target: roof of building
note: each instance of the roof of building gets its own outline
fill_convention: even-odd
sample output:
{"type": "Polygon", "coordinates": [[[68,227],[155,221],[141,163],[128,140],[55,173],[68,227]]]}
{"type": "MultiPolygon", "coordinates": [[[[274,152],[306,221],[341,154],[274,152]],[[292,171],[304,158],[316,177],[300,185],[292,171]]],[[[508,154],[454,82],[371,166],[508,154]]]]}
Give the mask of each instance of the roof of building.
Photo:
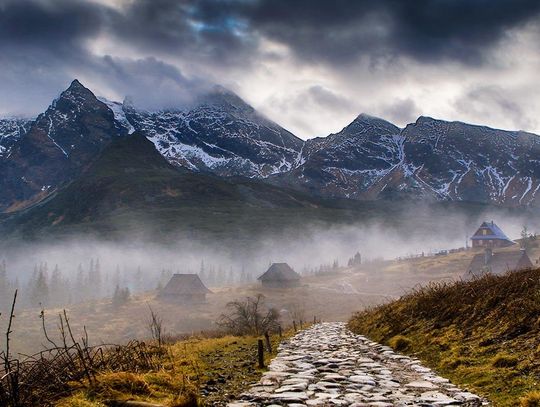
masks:
{"type": "Polygon", "coordinates": [[[201,294],[212,293],[202,282],[197,274],[174,274],[166,285],[161,292],[161,294],[177,295],[192,294],[201,294]]]}
{"type": "Polygon", "coordinates": [[[498,226],[492,221],[490,222],[483,222],[480,227],[477,231],[471,238],[471,240],[487,240],[487,239],[491,240],[495,239],[496,240],[504,240],[512,242],[498,226]],[[486,228],[490,231],[490,234],[484,235],[479,233],[480,230],[486,228]]]}
{"type": "Polygon", "coordinates": [[[521,250],[520,251],[500,252],[492,253],[490,257],[488,254],[488,260],[486,265],[486,253],[480,253],[475,255],[470,264],[468,270],[469,275],[480,276],[486,272],[490,272],[493,274],[503,274],[509,271],[513,271],[533,267],[533,264],[525,251],[521,250]]]}
{"type": "Polygon", "coordinates": [[[298,280],[302,277],[296,272],[286,263],[273,263],[265,273],[258,278],[259,280],[268,281],[294,281],[298,280]]]}

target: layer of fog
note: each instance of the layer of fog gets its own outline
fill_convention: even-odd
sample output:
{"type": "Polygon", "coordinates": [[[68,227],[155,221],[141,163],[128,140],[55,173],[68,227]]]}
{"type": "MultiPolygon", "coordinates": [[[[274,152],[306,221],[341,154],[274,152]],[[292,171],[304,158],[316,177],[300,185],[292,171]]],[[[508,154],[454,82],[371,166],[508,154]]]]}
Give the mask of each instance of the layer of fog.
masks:
{"type": "Polygon", "coordinates": [[[485,213],[474,220],[467,216],[446,214],[422,214],[423,220],[415,222],[415,214],[410,213],[399,228],[390,228],[375,224],[367,226],[344,226],[323,228],[306,225],[294,233],[294,237],[272,237],[260,238],[248,249],[228,248],[217,242],[211,244],[182,239],[165,245],[142,240],[107,242],[83,237],[46,243],[22,243],[0,254],[0,261],[4,261],[10,287],[22,291],[22,306],[56,305],[112,296],[117,288],[127,288],[132,292],[154,290],[164,285],[173,273],[198,273],[209,287],[252,283],[274,262],[286,262],[301,274],[311,274],[336,265],[344,266],[353,255],[359,251],[364,262],[377,259],[387,259],[435,253],[439,251],[465,247],[467,240],[474,232],[482,220],[493,220],[513,239],[519,238],[522,227],[526,224],[533,233],[535,226],[527,218],[485,213]],[[36,291],[40,278],[47,280],[46,295],[36,291]]]}

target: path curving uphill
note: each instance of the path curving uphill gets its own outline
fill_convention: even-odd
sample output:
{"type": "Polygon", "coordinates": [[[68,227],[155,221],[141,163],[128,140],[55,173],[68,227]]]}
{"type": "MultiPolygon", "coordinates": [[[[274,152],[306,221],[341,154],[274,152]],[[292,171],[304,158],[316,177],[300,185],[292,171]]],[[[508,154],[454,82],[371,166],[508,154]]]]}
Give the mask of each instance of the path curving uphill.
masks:
{"type": "Polygon", "coordinates": [[[489,404],[476,395],[460,389],[422,365],[417,359],[395,353],[392,349],[369,340],[348,330],[344,323],[320,323],[298,334],[280,346],[278,355],[271,363],[268,370],[257,384],[241,396],[242,400],[228,404],[229,407],[289,406],[293,407],[310,406],[347,406],[352,407],[375,406],[382,407],[405,406],[480,406],[489,404]]]}

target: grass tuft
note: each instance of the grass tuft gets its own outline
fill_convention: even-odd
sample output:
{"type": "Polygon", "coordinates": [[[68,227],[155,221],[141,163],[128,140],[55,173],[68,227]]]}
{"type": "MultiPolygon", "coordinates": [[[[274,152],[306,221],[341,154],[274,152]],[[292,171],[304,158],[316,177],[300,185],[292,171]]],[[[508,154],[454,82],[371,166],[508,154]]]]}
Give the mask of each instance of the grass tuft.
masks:
{"type": "Polygon", "coordinates": [[[540,407],[540,391],[533,391],[528,393],[524,396],[520,398],[520,406],[523,407],[540,407]]]}
{"type": "Polygon", "coordinates": [[[513,356],[508,355],[504,354],[498,354],[498,356],[497,354],[493,360],[492,365],[492,366],[498,368],[511,368],[517,366],[519,362],[519,359],[513,356]]]}
{"type": "Polygon", "coordinates": [[[409,348],[412,344],[411,340],[406,337],[402,335],[396,335],[388,341],[389,345],[390,346],[394,349],[398,351],[403,351],[409,348]]]}

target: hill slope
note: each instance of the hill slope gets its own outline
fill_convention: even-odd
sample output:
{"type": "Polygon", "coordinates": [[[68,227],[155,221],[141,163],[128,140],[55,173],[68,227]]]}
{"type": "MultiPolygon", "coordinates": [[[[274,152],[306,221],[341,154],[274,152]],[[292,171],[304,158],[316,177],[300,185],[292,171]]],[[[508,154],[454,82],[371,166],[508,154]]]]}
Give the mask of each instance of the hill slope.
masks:
{"type": "MultiPolygon", "coordinates": [[[[136,133],[130,136],[113,141],[91,165],[73,182],[41,202],[8,218],[2,225],[4,231],[18,232],[22,236],[46,235],[52,233],[94,232],[107,234],[113,232],[129,234],[136,230],[140,233],[146,232],[161,235],[171,232],[183,234],[188,237],[207,233],[215,237],[222,235],[234,235],[242,231],[277,230],[310,220],[350,221],[353,217],[348,207],[341,207],[336,203],[310,197],[294,191],[243,178],[237,179],[225,179],[209,174],[196,173],[186,169],[173,167],[161,156],[148,139],[136,133]]],[[[365,206],[366,213],[375,206],[365,206]]]]}
{"type": "Polygon", "coordinates": [[[395,301],[354,315],[348,324],[354,332],[367,335],[375,340],[388,343],[395,348],[413,353],[439,372],[458,384],[469,386],[486,395],[499,406],[517,406],[520,398],[540,389],[539,381],[540,373],[540,269],[507,273],[502,276],[488,275],[470,282],[440,283],[421,288],[395,301]]]}

